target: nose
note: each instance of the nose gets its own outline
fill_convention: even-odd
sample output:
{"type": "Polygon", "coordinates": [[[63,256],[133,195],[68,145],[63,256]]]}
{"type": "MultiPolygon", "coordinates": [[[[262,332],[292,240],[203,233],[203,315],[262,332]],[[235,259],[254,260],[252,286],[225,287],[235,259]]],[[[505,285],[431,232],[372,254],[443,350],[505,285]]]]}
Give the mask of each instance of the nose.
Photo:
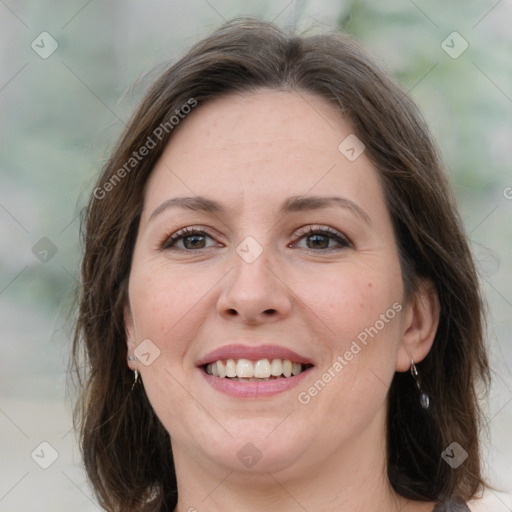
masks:
{"type": "Polygon", "coordinates": [[[238,255],[234,254],[234,266],[225,281],[217,302],[217,311],[222,317],[231,321],[235,320],[242,323],[254,325],[282,320],[290,314],[292,308],[293,294],[291,290],[280,276],[281,272],[275,264],[271,267],[264,251],[255,261],[248,262],[238,255]]]}

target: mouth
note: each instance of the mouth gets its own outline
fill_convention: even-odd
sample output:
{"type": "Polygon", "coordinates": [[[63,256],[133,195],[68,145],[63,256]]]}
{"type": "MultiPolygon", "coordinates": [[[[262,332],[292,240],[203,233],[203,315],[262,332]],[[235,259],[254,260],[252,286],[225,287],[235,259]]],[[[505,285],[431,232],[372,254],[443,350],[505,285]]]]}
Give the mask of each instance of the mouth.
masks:
{"type": "Polygon", "coordinates": [[[219,348],[204,356],[196,362],[196,366],[208,384],[216,390],[236,398],[254,398],[267,397],[287,391],[299,385],[314,368],[313,361],[289,349],[275,345],[258,345],[230,344],[219,348]]]}
{"type": "Polygon", "coordinates": [[[244,358],[239,359],[220,359],[202,366],[204,372],[214,377],[240,382],[262,382],[274,380],[291,378],[301,374],[312,366],[311,364],[305,364],[298,362],[294,362],[289,359],[261,359],[254,361],[244,358]]]}

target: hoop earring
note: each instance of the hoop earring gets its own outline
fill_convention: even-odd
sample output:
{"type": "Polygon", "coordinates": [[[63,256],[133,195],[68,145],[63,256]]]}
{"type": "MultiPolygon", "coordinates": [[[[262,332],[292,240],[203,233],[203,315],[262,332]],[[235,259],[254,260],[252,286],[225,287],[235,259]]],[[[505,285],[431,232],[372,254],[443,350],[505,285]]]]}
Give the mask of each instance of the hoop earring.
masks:
{"type": "Polygon", "coordinates": [[[423,391],[420,385],[420,380],[418,376],[418,372],[415,364],[411,356],[411,374],[420,393],[420,401],[421,407],[425,410],[429,408],[430,402],[429,396],[423,391]]]}

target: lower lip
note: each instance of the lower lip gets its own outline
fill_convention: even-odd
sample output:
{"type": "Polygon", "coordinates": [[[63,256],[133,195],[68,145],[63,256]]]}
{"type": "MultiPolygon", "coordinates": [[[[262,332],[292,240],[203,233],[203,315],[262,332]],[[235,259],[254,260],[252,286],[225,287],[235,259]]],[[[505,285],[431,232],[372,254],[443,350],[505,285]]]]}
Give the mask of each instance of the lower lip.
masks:
{"type": "Polygon", "coordinates": [[[226,378],[221,378],[210,375],[200,369],[203,376],[206,380],[214,389],[231,396],[239,398],[256,398],[275,395],[288,390],[300,384],[309,373],[312,368],[312,366],[295,376],[282,378],[259,382],[252,381],[246,382],[240,381],[236,381],[226,378]]]}

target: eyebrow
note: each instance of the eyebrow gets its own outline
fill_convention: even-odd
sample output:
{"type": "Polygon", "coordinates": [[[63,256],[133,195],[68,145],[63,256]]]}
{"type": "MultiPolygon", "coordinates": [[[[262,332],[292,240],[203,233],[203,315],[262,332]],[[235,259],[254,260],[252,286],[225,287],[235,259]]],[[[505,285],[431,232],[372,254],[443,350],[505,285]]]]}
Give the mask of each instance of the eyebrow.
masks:
{"type": "MultiPolygon", "coordinates": [[[[349,210],[371,227],[371,221],[369,216],[364,209],[348,198],[336,196],[293,196],[286,199],[279,208],[279,214],[284,215],[289,213],[296,212],[315,210],[336,206],[349,210]]],[[[218,202],[203,196],[197,196],[193,197],[179,197],[171,198],[163,202],[153,211],[148,220],[148,222],[167,209],[175,207],[220,215],[226,213],[226,209],[218,202]]]]}
{"type": "Polygon", "coordinates": [[[226,212],[225,208],[219,202],[200,196],[196,196],[194,197],[178,197],[169,199],[160,204],[152,213],[148,220],[148,222],[161,213],[166,210],[173,207],[187,208],[195,211],[199,211],[216,214],[222,214],[226,212]]]}
{"type": "Polygon", "coordinates": [[[292,196],[284,201],[280,208],[279,213],[284,214],[294,212],[323,209],[328,207],[337,206],[352,212],[366,223],[371,226],[371,221],[369,216],[362,207],[349,199],[344,197],[334,196],[322,197],[324,196],[292,196]]]}

